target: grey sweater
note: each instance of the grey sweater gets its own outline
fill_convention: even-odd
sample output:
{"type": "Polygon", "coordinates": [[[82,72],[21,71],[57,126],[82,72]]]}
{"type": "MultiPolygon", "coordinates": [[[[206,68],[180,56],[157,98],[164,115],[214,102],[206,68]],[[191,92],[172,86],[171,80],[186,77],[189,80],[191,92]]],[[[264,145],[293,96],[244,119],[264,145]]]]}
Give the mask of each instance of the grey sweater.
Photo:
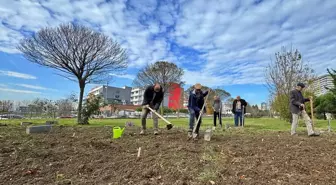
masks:
{"type": "Polygon", "coordinates": [[[213,104],[214,111],[217,112],[221,112],[222,110],[222,104],[221,100],[215,100],[213,104]]]}

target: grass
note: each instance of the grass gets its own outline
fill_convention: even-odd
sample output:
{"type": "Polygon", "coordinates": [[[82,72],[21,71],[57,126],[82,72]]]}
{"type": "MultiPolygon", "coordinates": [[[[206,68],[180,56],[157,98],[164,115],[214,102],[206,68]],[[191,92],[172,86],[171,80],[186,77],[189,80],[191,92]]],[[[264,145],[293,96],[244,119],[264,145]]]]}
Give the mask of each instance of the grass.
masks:
{"type": "MultiPolygon", "coordinates": [[[[246,118],[245,125],[245,130],[254,131],[290,131],[290,124],[284,121],[279,119],[269,118],[246,118]]],[[[140,119],[90,119],[90,126],[103,126],[107,125],[112,126],[125,126],[125,123],[129,121],[134,123],[137,126],[141,126],[140,119]]],[[[10,125],[14,125],[19,126],[21,122],[31,122],[35,125],[39,125],[44,124],[48,120],[54,120],[52,119],[13,119],[11,120],[0,120],[0,123],[4,123],[10,125]]],[[[182,128],[188,128],[188,118],[182,118],[178,119],[168,119],[175,127],[182,128]]],[[[76,126],[76,119],[57,119],[59,125],[68,126],[76,126]]],[[[328,120],[315,120],[314,124],[315,128],[327,130],[328,126],[328,120]]],[[[202,129],[209,128],[213,126],[213,122],[212,118],[203,118],[202,129]]],[[[222,118],[223,126],[226,124],[233,126],[233,118],[222,118]]],[[[305,130],[303,121],[300,119],[298,130],[305,130]]],[[[166,126],[165,122],[159,119],[159,125],[162,129],[166,126]]],[[[147,127],[152,127],[152,119],[147,119],[147,127]]],[[[333,119],[331,122],[331,127],[334,128],[336,127],[336,123],[333,119]]]]}

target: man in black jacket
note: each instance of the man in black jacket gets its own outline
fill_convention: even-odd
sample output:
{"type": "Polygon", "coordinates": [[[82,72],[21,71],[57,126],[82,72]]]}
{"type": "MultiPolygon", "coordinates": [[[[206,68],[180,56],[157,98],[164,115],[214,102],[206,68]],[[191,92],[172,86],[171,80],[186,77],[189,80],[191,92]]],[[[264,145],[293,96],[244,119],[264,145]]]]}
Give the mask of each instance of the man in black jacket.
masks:
{"type": "Polygon", "coordinates": [[[306,126],[308,134],[308,136],[318,136],[319,134],[314,132],[312,127],[312,123],[310,118],[306,112],[305,109],[305,104],[303,103],[310,101],[312,97],[308,98],[304,98],[301,91],[302,91],[305,86],[303,83],[298,83],[296,89],[292,90],[290,93],[290,110],[292,114],[292,120],[291,131],[291,135],[297,135],[296,133],[296,129],[298,124],[299,116],[302,116],[305,121],[306,126]]]}
{"type": "MultiPolygon", "coordinates": [[[[146,89],[143,96],[143,101],[142,106],[143,104],[141,120],[142,124],[142,129],[140,133],[141,135],[145,134],[146,126],[146,120],[147,116],[150,111],[146,106],[148,106],[155,110],[156,111],[158,110],[162,101],[164,97],[163,89],[161,85],[158,83],[155,84],[150,86],[149,85],[146,89]]],[[[158,119],[157,115],[153,113],[152,116],[153,117],[154,133],[156,136],[158,133],[158,119]]]]}
{"type": "Polygon", "coordinates": [[[232,112],[234,114],[234,118],[235,124],[236,127],[242,125],[240,126],[244,125],[242,118],[243,111],[245,115],[246,112],[246,110],[247,102],[245,100],[240,98],[240,96],[236,96],[238,97],[233,101],[232,112]],[[240,120],[240,124],[238,126],[238,119],[240,120]]]}
{"type": "MultiPolygon", "coordinates": [[[[195,119],[199,119],[199,122],[197,126],[196,127],[195,132],[199,137],[199,131],[202,121],[202,114],[201,110],[205,102],[205,98],[209,93],[209,91],[204,91],[204,92],[201,90],[202,86],[200,83],[198,83],[194,85],[194,90],[193,90],[189,92],[188,107],[187,105],[189,112],[189,124],[188,137],[191,139],[194,126],[195,119]]],[[[203,112],[206,112],[205,106],[203,112]]],[[[197,139],[197,136],[196,138],[193,139],[197,139]]]]}

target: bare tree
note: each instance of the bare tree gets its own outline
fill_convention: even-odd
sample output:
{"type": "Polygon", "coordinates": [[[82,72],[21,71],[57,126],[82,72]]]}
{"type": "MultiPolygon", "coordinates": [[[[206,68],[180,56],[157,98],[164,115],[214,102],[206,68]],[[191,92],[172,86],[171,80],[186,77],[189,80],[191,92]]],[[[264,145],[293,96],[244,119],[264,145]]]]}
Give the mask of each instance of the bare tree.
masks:
{"type": "Polygon", "coordinates": [[[73,103],[76,101],[76,97],[74,95],[70,95],[70,96],[64,99],[57,100],[56,103],[58,110],[58,115],[61,116],[71,116],[71,113],[74,109],[73,103]]]}
{"type": "MultiPolygon", "coordinates": [[[[217,87],[218,88],[212,89],[211,88],[211,93],[209,95],[208,101],[213,103],[215,95],[216,96],[219,96],[222,102],[226,101],[226,99],[231,97],[231,94],[225,90],[217,87]]],[[[188,88],[185,92],[186,95],[189,95],[189,92],[193,90],[194,88],[194,86],[192,86],[188,88]]],[[[202,90],[205,91],[210,89],[210,88],[206,86],[202,86],[202,90]]]]}
{"type": "MultiPolygon", "coordinates": [[[[149,86],[147,85],[155,84],[157,81],[163,87],[164,93],[165,96],[169,95],[169,92],[173,91],[175,87],[172,83],[176,83],[181,85],[183,84],[182,79],[182,77],[184,73],[183,69],[178,67],[176,64],[170,62],[164,61],[158,61],[153,64],[149,64],[145,67],[139,71],[134,81],[133,80],[133,85],[140,87],[149,86]]],[[[162,102],[163,106],[164,102],[162,102]]]]}
{"type": "MultiPolygon", "coordinates": [[[[222,103],[226,101],[229,97],[230,99],[231,94],[225,90],[218,87],[214,89],[212,89],[206,86],[202,86],[202,91],[206,91],[211,89],[211,91],[207,100],[206,109],[208,114],[213,114],[212,103],[214,102],[214,98],[215,96],[219,96],[221,99],[222,103]]],[[[185,93],[188,97],[191,90],[192,91],[194,88],[194,86],[190,86],[185,92],[185,93]]]]}
{"type": "Polygon", "coordinates": [[[121,48],[119,44],[102,33],[98,32],[87,27],[75,24],[63,24],[55,28],[44,28],[31,36],[21,41],[18,48],[29,61],[46,67],[55,69],[59,72],[59,75],[76,82],[79,84],[80,91],[78,107],[78,123],[82,122],[81,115],[84,90],[87,83],[100,83],[104,81],[108,81],[111,77],[109,73],[117,73],[127,69],[127,56],[125,50],[121,48]]]}
{"type": "Polygon", "coordinates": [[[295,87],[298,82],[302,82],[307,83],[314,78],[314,70],[309,67],[302,59],[301,53],[297,50],[290,49],[292,50],[287,51],[285,47],[282,47],[280,52],[275,53],[275,61],[271,61],[267,67],[265,75],[266,75],[266,80],[267,86],[271,94],[284,94],[289,96],[290,91],[295,87]]]}
{"type": "Polygon", "coordinates": [[[298,82],[309,84],[314,77],[314,70],[309,67],[302,59],[301,53],[296,49],[290,48],[292,49],[288,50],[284,47],[282,47],[280,52],[275,53],[275,61],[271,61],[267,67],[265,75],[267,86],[271,95],[277,101],[282,101],[280,102],[274,102],[273,106],[274,105],[281,105],[281,107],[275,108],[285,120],[290,120],[289,107],[282,107],[285,106],[289,106],[289,101],[290,91],[295,87],[298,82]]]}
{"type": "Polygon", "coordinates": [[[14,104],[13,101],[9,100],[2,100],[4,101],[0,101],[0,112],[4,113],[8,113],[12,111],[13,111],[14,104]]]}

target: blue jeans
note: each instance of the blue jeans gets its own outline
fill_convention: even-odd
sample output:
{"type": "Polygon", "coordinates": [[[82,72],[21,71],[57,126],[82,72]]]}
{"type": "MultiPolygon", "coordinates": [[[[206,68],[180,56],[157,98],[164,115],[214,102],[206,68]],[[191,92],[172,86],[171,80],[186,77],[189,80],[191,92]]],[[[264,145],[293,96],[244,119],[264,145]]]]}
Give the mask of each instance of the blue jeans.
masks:
{"type": "MultiPolygon", "coordinates": [[[[200,112],[198,112],[191,108],[188,108],[189,112],[189,132],[193,130],[194,126],[195,118],[197,122],[197,120],[200,115],[200,112]]],[[[195,132],[198,133],[199,133],[199,129],[202,122],[202,118],[200,118],[198,126],[196,128],[195,132]]]]}
{"type": "Polygon", "coordinates": [[[243,124],[242,119],[242,112],[235,112],[234,117],[235,125],[236,127],[239,126],[238,123],[238,118],[242,127],[243,124]]]}

